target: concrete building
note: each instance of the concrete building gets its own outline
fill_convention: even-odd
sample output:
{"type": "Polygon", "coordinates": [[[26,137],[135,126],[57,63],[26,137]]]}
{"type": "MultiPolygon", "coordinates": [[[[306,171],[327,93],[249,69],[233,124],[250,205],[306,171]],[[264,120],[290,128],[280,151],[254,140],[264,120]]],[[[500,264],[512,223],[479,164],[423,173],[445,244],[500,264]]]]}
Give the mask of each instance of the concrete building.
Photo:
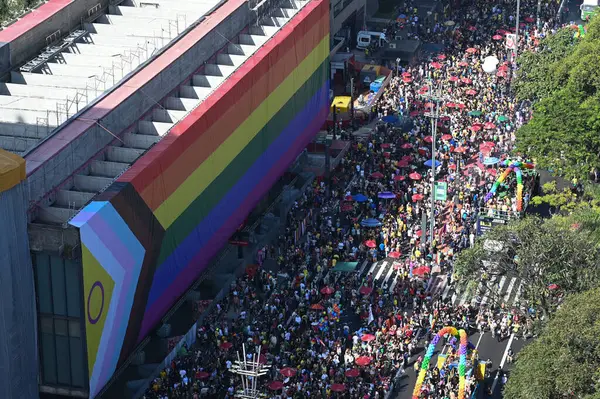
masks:
{"type": "Polygon", "coordinates": [[[0,248],[10,247],[3,260],[2,287],[18,287],[14,308],[30,311],[33,298],[37,301],[37,327],[35,318],[14,319],[14,310],[4,307],[2,316],[11,330],[0,334],[22,334],[21,339],[37,342],[39,357],[26,351],[19,357],[20,340],[3,341],[6,352],[19,359],[17,371],[23,377],[11,379],[6,397],[32,398],[37,396],[36,372],[41,392],[78,397],[103,396],[105,386],[132,363],[139,367],[127,379],[144,380],[162,359],[167,351],[160,345],[181,333],[171,330],[169,308],[177,307],[195,281],[203,275],[233,233],[319,130],[329,111],[328,57],[330,49],[328,4],[322,0],[245,1],[241,0],[132,0],[94,4],[51,0],[27,21],[27,16],[0,33],[0,66],[6,78],[0,85],[0,147],[24,158],[26,178],[0,195],[0,220],[4,220],[0,248]],[[157,327],[161,341],[150,351],[157,327]],[[28,269],[17,278],[14,270],[28,269]]]}

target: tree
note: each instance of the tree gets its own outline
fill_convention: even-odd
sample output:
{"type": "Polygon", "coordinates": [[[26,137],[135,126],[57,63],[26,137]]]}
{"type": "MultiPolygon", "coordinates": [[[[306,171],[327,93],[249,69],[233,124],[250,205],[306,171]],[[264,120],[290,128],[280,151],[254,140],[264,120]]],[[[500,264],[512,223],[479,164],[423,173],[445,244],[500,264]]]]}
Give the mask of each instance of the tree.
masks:
{"type": "Polygon", "coordinates": [[[565,216],[575,211],[584,211],[589,209],[594,213],[600,212],[600,187],[595,184],[590,184],[584,187],[583,193],[578,194],[569,188],[565,188],[561,191],[557,189],[556,181],[551,181],[542,186],[543,195],[532,197],[531,204],[536,205],[546,204],[551,208],[552,212],[559,212],[565,216]]]}
{"type": "Polygon", "coordinates": [[[503,300],[498,282],[504,277],[510,278],[517,277],[520,284],[520,297],[521,311],[525,312],[532,306],[540,316],[544,316],[544,321],[557,308],[563,295],[586,290],[598,286],[600,282],[600,250],[589,231],[590,227],[579,224],[574,227],[570,220],[558,217],[544,220],[537,217],[527,217],[504,226],[496,227],[476,242],[474,247],[461,252],[457,258],[454,269],[455,277],[461,287],[477,285],[480,296],[488,298],[487,303],[501,304],[503,300]]]}
{"type": "Polygon", "coordinates": [[[547,324],[538,338],[519,353],[504,392],[505,399],[528,399],[571,398],[600,399],[600,288],[570,296],[547,324]]]}
{"type": "Polygon", "coordinates": [[[588,33],[585,38],[576,41],[575,45],[569,46],[568,30],[563,30],[558,34],[546,39],[552,46],[552,51],[544,50],[539,54],[527,54],[523,56],[524,64],[516,83],[518,96],[535,101],[532,119],[517,131],[517,151],[525,153],[534,158],[538,167],[549,169],[568,177],[586,178],[593,168],[600,168],[600,71],[597,54],[600,54],[600,18],[593,18],[588,27],[588,33]]]}

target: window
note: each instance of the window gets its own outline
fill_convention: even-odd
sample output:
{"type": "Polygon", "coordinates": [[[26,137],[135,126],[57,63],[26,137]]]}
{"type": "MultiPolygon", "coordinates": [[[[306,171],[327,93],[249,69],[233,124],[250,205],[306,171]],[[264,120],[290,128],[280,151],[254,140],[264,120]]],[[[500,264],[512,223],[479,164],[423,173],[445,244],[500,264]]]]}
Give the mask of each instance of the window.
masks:
{"type": "Polygon", "coordinates": [[[51,285],[53,304],[53,313],[58,315],[65,316],[67,315],[66,295],[65,270],[64,261],[59,257],[53,255],[50,259],[51,271],[51,285]]]}
{"type": "Polygon", "coordinates": [[[333,10],[334,17],[337,17],[343,9],[343,1],[339,1],[334,5],[333,10]]]}

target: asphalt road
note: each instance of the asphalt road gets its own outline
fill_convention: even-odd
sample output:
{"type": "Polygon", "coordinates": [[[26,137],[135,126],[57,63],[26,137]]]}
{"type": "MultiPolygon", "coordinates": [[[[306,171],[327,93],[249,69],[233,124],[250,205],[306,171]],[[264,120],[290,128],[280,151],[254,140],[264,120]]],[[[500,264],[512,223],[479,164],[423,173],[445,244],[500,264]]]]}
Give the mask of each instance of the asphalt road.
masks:
{"type": "MultiPolygon", "coordinates": [[[[527,342],[520,338],[506,339],[501,342],[499,342],[488,332],[481,335],[477,333],[470,335],[469,340],[478,348],[480,360],[485,360],[490,359],[492,363],[490,378],[485,381],[486,385],[495,387],[491,398],[497,399],[501,398],[502,385],[497,371],[500,364],[503,364],[503,370],[510,372],[511,365],[506,363],[505,355],[510,347],[516,355],[523,347],[527,342]],[[494,384],[494,380],[499,380],[495,383],[494,384]]],[[[423,354],[423,347],[420,352],[411,358],[411,362],[400,382],[396,388],[392,398],[397,399],[411,399],[416,377],[413,367],[412,361],[423,354]]],[[[443,349],[441,345],[437,349],[431,363],[435,366],[437,355],[443,349]]],[[[490,396],[482,395],[478,398],[490,398],[490,396]]]]}

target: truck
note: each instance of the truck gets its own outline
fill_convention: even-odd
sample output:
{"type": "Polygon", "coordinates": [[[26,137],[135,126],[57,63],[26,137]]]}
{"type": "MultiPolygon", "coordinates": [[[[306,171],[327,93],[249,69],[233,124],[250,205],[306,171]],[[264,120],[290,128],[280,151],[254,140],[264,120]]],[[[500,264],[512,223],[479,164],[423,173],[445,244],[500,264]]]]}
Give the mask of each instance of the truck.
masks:
{"type": "Polygon", "coordinates": [[[581,15],[581,19],[585,21],[589,19],[594,13],[598,11],[598,7],[600,6],[600,0],[584,0],[582,5],[580,7],[581,15]]]}
{"type": "Polygon", "coordinates": [[[357,48],[363,50],[368,48],[373,44],[377,47],[383,47],[388,41],[386,37],[385,33],[381,32],[367,31],[359,31],[357,35],[357,48]]]}

